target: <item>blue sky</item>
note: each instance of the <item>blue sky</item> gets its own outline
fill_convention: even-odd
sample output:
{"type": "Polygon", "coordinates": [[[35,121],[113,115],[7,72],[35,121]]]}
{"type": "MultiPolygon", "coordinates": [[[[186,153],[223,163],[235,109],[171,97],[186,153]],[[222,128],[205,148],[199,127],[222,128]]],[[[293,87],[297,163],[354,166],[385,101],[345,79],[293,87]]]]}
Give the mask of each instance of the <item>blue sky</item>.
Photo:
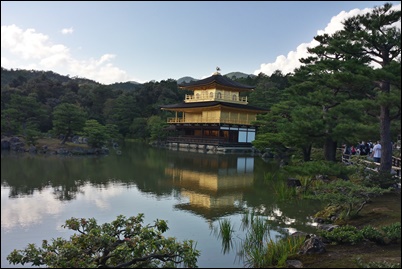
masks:
{"type": "Polygon", "coordinates": [[[88,78],[106,84],[117,82],[136,81],[141,83],[154,80],[178,79],[185,76],[201,79],[211,75],[218,65],[222,74],[238,71],[249,74],[257,74],[261,72],[270,75],[276,70],[280,70],[285,74],[291,72],[300,65],[298,59],[307,56],[306,48],[314,45],[313,39],[317,34],[330,33],[340,29],[343,20],[389,2],[397,9],[401,9],[400,1],[143,1],[11,1],[1,1],[1,67],[9,69],[28,69],[52,71],[60,74],[88,78]]]}

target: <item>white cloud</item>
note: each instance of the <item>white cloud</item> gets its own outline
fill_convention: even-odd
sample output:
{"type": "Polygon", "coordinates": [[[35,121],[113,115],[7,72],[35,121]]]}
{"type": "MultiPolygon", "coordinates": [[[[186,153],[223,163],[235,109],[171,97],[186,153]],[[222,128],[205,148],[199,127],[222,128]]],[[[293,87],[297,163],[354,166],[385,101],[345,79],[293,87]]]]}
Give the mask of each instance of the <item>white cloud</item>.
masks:
{"type": "Polygon", "coordinates": [[[72,27],[68,28],[65,28],[61,30],[61,33],[64,34],[72,34],[74,30],[73,29],[72,27]]]}
{"type": "Polygon", "coordinates": [[[80,195],[79,199],[82,199],[86,203],[95,204],[98,209],[103,210],[112,209],[112,207],[110,203],[111,198],[115,197],[119,197],[122,194],[123,190],[121,186],[113,184],[109,184],[103,188],[94,188],[91,184],[87,183],[86,185],[81,188],[81,189],[85,195],[80,195]]]}
{"type": "Polygon", "coordinates": [[[7,230],[17,227],[27,228],[35,224],[40,224],[47,215],[58,215],[64,210],[64,204],[59,201],[54,199],[54,195],[51,188],[45,188],[39,193],[35,193],[32,197],[28,197],[13,199],[11,203],[9,203],[9,189],[5,188],[1,188],[1,227],[7,230]]]}
{"type": "MultiPolygon", "coordinates": [[[[64,213],[66,204],[54,198],[54,188],[50,187],[46,187],[41,191],[35,191],[31,196],[21,197],[14,199],[10,202],[9,195],[10,189],[1,187],[1,225],[2,229],[11,230],[17,227],[28,228],[33,225],[41,223],[50,216],[56,216],[64,213]]],[[[88,183],[79,189],[83,192],[78,194],[76,200],[86,204],[94,205],[101,210],[106,210],[111,209],[110,201],[113,197],[117,197],[122,194],[123,190],[119,185],[110,184],[104,188],[94,188],[88,183]]]]}
{"type": "MultiPolygon", "coordinates": [[[[28,29],[24,30],[13,24],[14,25],[1,26],[1,51],[2,55],[1,62],[2,67],[10,69],[12,68],[42,70],[50,70],[57,73],[66,75],[82,77],[94,80],[101,83],[107,84],[126,81],[135,80],[129,77],[125,71],[115,66],[111,62],[116,56],[112,54],[104,54],[98,59],[77,60],[70,54],[70,49],[62,44],[53,44],[48,36],[44,34],[36,32],[35,29],[28,29]]],[[[73,32],[72,28],[68,29],[63,29],[64,33],[73,32]]]]}
{"type": "Polygon", "coordinates": [[[44,57],[49,54],[49,52],[53,50],[51,45],[44,46],[48,41],[48,37],[40,33],[36,33],[34,29],[28,29],[24,31],[15,25],[11,25],[9,26],[1,26],[1,48],[9,51],[13,54],[24,60],[40,59],[44,57]]]}
{"type": "MultiPolygon", "coordinates": [[[[309,47],[314,47],[319,44],[314,39],[308,43],[304,43],[298,46],[296,50],[289,52],[287,56],[281,55],[276,58],[275,62],[271,63],[264,63],[260,65],[260,69],[254,71],[254,74],[257,75],[262,72],[269,76],[277,70],[281,70],[283,74],[285,74],[293,72],[295,68],[302,66],[298,59],[304,58],[308,56],[307,49],[309,47]]],[[[372,10],[372,8],[367,8],[362,10],[354,9],[348,12],[342,11],[337,15],[333,17],[324,30],[318,30],[316,35],[321,35],[325,33],[332,34],[339,30],[343,28],[342,22],[346,19],[360,14],[364,14],[372,10]]],[[[401,10],[401,5],[397,5],[392,7],[392,9],[401,10]]],[[[401,23],[400,21],[395,25],[401,27],[401,23]]]]}

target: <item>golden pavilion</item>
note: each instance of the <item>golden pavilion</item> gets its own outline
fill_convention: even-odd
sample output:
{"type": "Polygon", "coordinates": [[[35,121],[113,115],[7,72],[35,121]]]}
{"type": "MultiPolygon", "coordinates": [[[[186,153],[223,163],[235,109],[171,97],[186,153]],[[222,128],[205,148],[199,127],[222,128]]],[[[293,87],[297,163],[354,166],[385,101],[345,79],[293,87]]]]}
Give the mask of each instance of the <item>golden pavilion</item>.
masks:
{"type": "Polygon", "coordinates": [[[178,85],[180,89],[193,91],[193,95],[186,95],[183,103],[162,106],[161,109],[174,112],[174,117],[168,118],[169,128],[175,130],[176,135],[168,138],[167,142],[171,146],[186,147],[202,149],[233,148],[251,148],[251,142],[255,139],[257,126],[253,124],[258,114],[267,112],[266,110],[256,107],[248,105],[247,96],[241,93],[251,92],[255,87],[242,84],[232,80],[216,71],[213,75],[204,79],[178,85]]]}

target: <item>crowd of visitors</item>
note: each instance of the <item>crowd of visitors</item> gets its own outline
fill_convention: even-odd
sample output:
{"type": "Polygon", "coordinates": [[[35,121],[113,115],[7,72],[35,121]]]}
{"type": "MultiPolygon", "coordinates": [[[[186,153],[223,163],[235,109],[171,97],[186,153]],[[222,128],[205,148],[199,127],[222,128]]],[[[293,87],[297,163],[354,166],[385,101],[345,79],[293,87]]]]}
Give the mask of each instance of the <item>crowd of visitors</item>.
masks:
{"type": "MultiPolygon", "coordinates": [[[[362,142],[355,145],[349,146],[347,144],[343,144],[343,148],[342,161],[345,164],[352,164],[356,159],[351,158],[351,156],[356,155],[362,155],[362,156],[366,155],[366,159],[375,163],[379,166],[373,170],[378,171],[381,163],[382,151],[382,147],[380,141],[376,141],[376,143],[362,141],[362,142]]],[[[400,157],[401,141],[399,136],[396,143],[391,142],[392,150],[392,168],[391,173],[398,176],[400,178],[401,174],[400,161],[400,157]],[[393,155],[399,153],[399,158],[393,155]]],[[[358,158],[360,162],[363,159],[358,158]]]]}
{"type": "Polygon", "coordinates": [[[373,158],[374,162],[380,163],[381,157],[381,145],[379,141],[375,142],[377,143],[372,143],[371,141],[365,142],[367,141],[362,141],[356,145],[349,146],[345,145],[344,144],[344,149],[343,154],[350,155],[366,155],[370,158],[373,158]]]}

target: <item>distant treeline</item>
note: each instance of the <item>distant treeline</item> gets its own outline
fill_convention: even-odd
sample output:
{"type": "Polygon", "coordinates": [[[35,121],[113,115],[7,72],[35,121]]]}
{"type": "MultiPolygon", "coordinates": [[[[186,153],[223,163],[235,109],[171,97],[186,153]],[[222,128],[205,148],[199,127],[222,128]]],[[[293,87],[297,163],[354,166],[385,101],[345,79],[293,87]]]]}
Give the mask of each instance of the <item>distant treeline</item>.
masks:
{"type": "MultiPolygon", "coordinates": [[[[95,120],[102,125],[110,124],[115,125],[121,138],[131,138],[148,140],[153,137],[149,121],[151,117],[158,122],[166,122],[167,117],[172,117],[171,112],[161,110],[159,106],[163,105],[183,102],[186,94],[192,94],[192,91],[180,90],[176,80],[170,79],[158,82],[154,81],[142,84],[129,82],[106,85],[84,78],[64,76],[50,71],[42,71],[15,69],[8,70],[2,67],[1,72],[1,104],[2,122],[1,129],[2,135],[22,135],[26,129],[33,129],[43,134],[52,133],[55,108],[61,104],[66,103],[75,105],[84,111],[87,120],[95,120]]],[[[258,85],[262,80],[265,88],[278,84],[270,81],[269,77],[262,75],[238,79],[239,82],[249,85],[258,85]]],[[[278,73],[271,77],[280,82],[277,86],[283,88],[287,86],[287,78],[278,73]]],[[[270,102],[263,102],[258,98],[254,98],[255,104],[267,108],[270,102]]],[[[253,94],[250,94],[249,101],[253,104],[253,94]]],[[[158,134],[153,135],[158,138],[158,134]]]]}

